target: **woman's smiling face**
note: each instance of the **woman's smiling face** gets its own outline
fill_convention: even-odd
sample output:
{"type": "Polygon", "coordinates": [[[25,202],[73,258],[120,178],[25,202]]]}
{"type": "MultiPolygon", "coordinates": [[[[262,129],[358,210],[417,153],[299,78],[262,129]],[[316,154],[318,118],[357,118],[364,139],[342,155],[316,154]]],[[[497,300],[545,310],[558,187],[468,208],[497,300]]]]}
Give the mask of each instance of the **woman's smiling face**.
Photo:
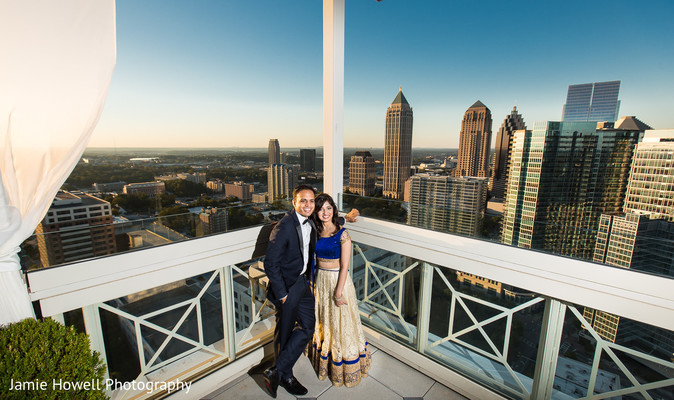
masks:
{"type": "Polygon", "coordinates": [[[331,221],[333,214],[333,207],[326,201],[318,211],[318,215],[319,219],[323,222],[326,222],[331,221]]]}

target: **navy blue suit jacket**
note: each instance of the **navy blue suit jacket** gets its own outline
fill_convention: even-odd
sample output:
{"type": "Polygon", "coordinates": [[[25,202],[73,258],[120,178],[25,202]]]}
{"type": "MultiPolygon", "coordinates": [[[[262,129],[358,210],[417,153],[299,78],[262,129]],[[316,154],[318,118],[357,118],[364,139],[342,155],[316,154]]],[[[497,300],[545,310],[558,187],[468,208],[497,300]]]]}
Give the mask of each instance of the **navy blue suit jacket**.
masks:
{"type": "MultiPolygon", "coordinates": [[[[298,279],[304,266],[302,235],[300,223],[295,210],[293,209],[285,215],[273,229],[270,235],[264,263],[265,272],[269,280],[269,288],[266,295],[273,303],[277,303],[288,294],[288,290],[298,279]]],[[[316,231],[312,221],[308,220],[312,228],[310,238],[308,264],[305,273],[308,279],[312,273],[313,257],[316,240],[316,231]]]]}

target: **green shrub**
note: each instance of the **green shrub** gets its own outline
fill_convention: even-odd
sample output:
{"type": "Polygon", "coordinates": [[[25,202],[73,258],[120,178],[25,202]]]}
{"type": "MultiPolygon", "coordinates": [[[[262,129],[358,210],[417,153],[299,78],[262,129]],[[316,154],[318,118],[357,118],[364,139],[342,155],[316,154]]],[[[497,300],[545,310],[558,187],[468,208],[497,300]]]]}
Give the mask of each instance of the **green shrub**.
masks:
{"type": "Polygon", "coordinates": [[[66,327],[50,319],[39,321],[32,319],[26,319],[20,322],[0,327],[0,398],[5,399],[107,399],[104,378],[105,366],[97,353],[90,350],[89,339],[86,334],[79,333],[71,327],[66,327]]]}

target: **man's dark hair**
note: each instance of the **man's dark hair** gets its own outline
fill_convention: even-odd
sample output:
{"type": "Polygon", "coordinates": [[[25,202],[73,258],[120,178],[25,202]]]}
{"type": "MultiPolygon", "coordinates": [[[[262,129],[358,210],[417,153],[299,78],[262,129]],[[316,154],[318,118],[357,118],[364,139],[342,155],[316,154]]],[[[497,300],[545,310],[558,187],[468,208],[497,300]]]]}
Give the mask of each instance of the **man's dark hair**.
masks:
{"type": "Polygon", "coordinates": [[[306,184],[301,184],[294,188],[294,189],[292,193],[292,199],[294,200],[299,192],[306,190],[309,190],[313,192],[314,196],[316,196],[317,192],[315,188],[313,186],[306,184]]]}

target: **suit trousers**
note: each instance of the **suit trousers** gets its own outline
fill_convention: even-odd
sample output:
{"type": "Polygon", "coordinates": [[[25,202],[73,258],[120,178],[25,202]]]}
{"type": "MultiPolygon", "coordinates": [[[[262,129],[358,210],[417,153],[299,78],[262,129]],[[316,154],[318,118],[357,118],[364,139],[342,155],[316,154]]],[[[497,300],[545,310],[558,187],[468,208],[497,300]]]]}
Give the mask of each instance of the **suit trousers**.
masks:
{"type": "Polygon", "coordinates": [[[285,303],[277,305],[276,316],[276,323],[274,335],[274,349],[276,361],[276,366],[280,379],[288,379],[293,376],[292,368],[303,352],[307,344],[313,335],[315,326],[315,301],[305,276],[301,275],[289,290],[285,303]]]}

